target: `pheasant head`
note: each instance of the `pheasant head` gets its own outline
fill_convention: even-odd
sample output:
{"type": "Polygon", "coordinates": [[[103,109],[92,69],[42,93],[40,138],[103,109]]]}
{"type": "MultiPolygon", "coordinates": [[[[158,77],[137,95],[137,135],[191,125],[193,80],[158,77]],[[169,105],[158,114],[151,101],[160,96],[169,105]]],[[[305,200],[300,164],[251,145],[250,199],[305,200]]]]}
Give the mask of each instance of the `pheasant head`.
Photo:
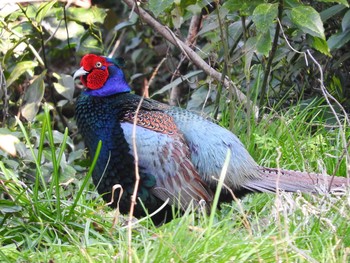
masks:
{"type": "Polygon", "coordinates": [[[110,58],[93,54],[86,54],[82,59],[80,64],[81,68],[76,71],[73,77],[74,79],[80,77],[81,81],[86,88],[86,93],[90,95],[99,97],[103,96],[107,96],[119,93],[130,92],[131,89],[127,83],[123,72],[120,67],[122,64],[121,62],[110,58]]]}

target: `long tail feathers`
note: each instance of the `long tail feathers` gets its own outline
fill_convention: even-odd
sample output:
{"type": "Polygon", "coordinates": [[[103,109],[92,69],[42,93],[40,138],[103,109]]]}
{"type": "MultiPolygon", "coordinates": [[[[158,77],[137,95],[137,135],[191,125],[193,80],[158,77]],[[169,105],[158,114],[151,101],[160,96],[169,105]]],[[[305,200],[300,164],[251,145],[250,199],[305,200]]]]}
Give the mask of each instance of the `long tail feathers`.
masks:
{"type": "Polygon", "coordinates": [[[303,192],[312,192],[310,193],[319,192],[336,191],[340,190],[343,191],[346,187],[350,185],[349,179],[344,177],[333,177],[328,175],[296,171],[273,168],[259,167],[260,178],[254,179],[244,184],[243,187],[248,190],[255,192],[276,192],[276,189],[285,190],[283,191],[292,192],[300,191],[303,192]]]}

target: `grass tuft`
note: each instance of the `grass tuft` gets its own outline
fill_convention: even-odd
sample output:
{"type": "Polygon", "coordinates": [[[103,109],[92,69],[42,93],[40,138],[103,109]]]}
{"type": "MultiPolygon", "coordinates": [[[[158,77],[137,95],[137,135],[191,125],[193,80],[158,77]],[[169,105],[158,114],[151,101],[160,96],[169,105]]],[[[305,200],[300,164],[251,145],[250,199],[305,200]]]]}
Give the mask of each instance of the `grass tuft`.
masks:
{"type": "MultiPolygon", "coordinates": [[[[128,262],[128,229],[126,225],[126,217],[121,216],[116,224],[114,211],[109,208],[96,193],[90,179],[92,170],[98,154],[88,167],[82,161],[83,153],[71,147],[67,131],[62,134],[58,134],[50,128],[50,114],[48,109],[36,124],[26,127],[18,121],[21,134],[27,154],[17,157],[20,161],[20,166],[11,166],[11,156],[4,156],[0,161],[0,190],[3,197],[0,201],[0,261],[5,262],[23,261],[34,262],[62,261],[75,262],[128,262]],[[48,177],[46,171],[51,171],[48,177]]],[[[196,214],[188,211],[181,217],[159,227],[155,226],[147,219],[134,225],[132,231],[132,258],[134,262],[333,262],[346,262],[350,260],[350,224],[350,195],[348,191],[338,195],[308,195],[281,193],[277,195],[261,194],[251,195],[232,203],[224,204],[217,210],[215,205],[210,216],[196,214]]],[[[334,171],[343,152],[340,131],[328,121],[325,109],[320,106],[316,100],[308,104],[294,107],[283,113],[273,113],[259,123],[250,126],[250,133],[245,133],[244,121],[239,118],[235,119],[238,135],[256,160],[263,165],[314,171],[325,169],[330,173],[346,175],[346,160],[341,160],[338,170],[334,171]],[[282,155],[278,160],[277,147],[282,155]]],[[[346,136],[349,137],[350,130],[345,128],[346,136]]]]}

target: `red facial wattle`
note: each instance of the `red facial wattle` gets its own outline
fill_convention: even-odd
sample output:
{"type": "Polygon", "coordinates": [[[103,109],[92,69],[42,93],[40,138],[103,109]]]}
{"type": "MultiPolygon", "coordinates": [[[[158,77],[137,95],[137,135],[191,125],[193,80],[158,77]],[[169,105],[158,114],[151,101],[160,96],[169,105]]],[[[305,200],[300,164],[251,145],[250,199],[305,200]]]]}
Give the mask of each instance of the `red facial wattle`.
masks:
{"type": "Polygon", "coordinates": [[[89,73],[80,77],[81,81],[83,85],[92,90],[99,89],[104,85],[107,80],[109,76],[108,68],[109,64],[104,57],[95,55],[94,54],[90,54],[85,56],[84,56],[81,61],[81,65],[84,69],[85,70],[89,72],[89,73]]]}
{"type": "Polygon", "coordinates": [[[105,83],[107,80],[109,75],[108,72],[107,68],[103,69],[93,69],[89,74],[82,76],[81,75],[81,80],[84,86],[85,86],[90,89],[94,89],[93,90],[101,88],[105,83]]]}

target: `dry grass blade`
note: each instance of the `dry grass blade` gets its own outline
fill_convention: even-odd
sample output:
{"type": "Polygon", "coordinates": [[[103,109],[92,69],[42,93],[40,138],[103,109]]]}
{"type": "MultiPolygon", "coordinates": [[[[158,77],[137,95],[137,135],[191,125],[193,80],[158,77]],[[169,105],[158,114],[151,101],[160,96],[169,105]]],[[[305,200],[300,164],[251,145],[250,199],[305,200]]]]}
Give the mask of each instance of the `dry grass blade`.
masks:
{"type": "Polygon", "coordinates": [[[128,230],[128,256],[129,262],[132,262],[132,220],[136,203],[140,179],[138,161],[138,157],[136,141],[136,131],[138,116],[144,97],[143,95],[135,112],[135,117],[133,121],[132,140],[132,144],[134,157],[135,167],[135,182],[134,189],[131,201],[130,212],[129,210],[128,230]]]}
{"type": "Polygon", "coordinates": [[[118,222],[119,214],[120,216],[119,206],[121,198],[123,194],[123,189],[121,185],[120,184],[116,184],[112,187],[111,200],[111,201],[105,204],[108,206],[114,204],[114,199],[115,191],[118,189],[120,189],[119,195],[116,208],[115,209],[115,214],[111,230],[112,232],[112,230],[118,222]]]}

